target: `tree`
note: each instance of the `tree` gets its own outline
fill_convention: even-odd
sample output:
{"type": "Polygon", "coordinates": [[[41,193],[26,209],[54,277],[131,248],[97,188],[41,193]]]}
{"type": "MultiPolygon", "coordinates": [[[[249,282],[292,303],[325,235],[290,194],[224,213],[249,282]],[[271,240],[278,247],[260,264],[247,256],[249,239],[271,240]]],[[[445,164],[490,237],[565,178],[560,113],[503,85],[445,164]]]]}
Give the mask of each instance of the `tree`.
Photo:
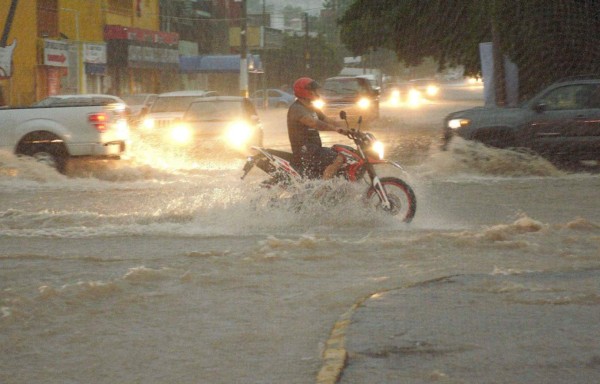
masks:
{"type": "Polygon", "coordinates": [[[387,48],[393,50],[399,59],[409,65],[417,65],[426,57],[433,57],[442,69],[449,65],[464,64],[467,74],[477,74],[480,70],[479,43],[492,41],[492,25],[494,25],[501,51],[518,65],[520,73],[520,93],[522,97],[527,97],[549,83],[565,76],[581,74],[600,74],[600,52],[597,48],[600,44],[600,0],[529,0],[525,2],[517,0],[379,0],[356,0],[348,9],[341,19],[341,40],[358,56],[374,48],[387,48]]]}

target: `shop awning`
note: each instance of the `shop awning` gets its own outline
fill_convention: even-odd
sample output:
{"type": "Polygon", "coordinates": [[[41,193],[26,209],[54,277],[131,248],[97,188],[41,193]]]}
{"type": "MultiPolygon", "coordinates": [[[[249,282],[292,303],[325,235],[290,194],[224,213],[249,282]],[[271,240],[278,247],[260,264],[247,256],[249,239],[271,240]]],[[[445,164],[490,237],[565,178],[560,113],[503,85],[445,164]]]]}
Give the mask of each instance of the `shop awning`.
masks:
{"type": "MultiPolygon", "coordinates": [[[[200,56],[184,56],[180,57],[180,71],[186,73],[239,73],[240,69],[240,55],[202,55],[200,56]]],[[[248,55],[248,72],[262,72],[262,65],[259,55],[248,55]]]]}

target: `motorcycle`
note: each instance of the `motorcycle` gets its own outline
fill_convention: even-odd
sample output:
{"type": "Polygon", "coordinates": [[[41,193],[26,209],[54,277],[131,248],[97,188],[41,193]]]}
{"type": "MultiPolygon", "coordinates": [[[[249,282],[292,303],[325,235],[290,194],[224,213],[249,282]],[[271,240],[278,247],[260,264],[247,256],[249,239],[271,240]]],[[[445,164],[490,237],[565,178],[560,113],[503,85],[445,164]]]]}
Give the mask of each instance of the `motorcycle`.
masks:
{"type": "MultiPolygon", "coordinates": [[[[358,129],[350,128],[345,111],[340,111],[340,118],[346,122],[346,136],[355,143],[356,148],[347,145],[337,144],[332,146],[333,150],[344,156],[344,163],[336,175],[343,177],[350,182],[364,180],[368,186],[365,196],[365,200],[372,203],[376,208],[393,215],[398,216],[405,222],[411,222],[416,212],[416,197],[412,188],[402,179],[395,177],[378,177],[374,165],[381,164],[389,164],[402,170],[401,166],[395,162],[383,159],[383,144],[377,140],[373,134],[360,131],[362,119],[358,118],[358,129]]],[[[285,188],[302,182],[307,179],[302,176],[300,171],[292,166],[292,153],[261,147],[251,147],[259,153],[248,157],[243,169],[242,181],[255,165],[271,177],[261,184],[267,187],[279,186],[285,188]]]]}

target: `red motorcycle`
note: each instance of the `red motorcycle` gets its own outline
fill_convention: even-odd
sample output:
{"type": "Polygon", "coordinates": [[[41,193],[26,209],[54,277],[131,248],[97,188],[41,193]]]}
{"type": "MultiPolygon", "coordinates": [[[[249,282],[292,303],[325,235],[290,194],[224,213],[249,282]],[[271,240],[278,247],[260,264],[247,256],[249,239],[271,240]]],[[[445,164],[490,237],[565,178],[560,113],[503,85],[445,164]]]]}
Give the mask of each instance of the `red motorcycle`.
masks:
{"type": "MultiPolygon", "coordinates": [[[[332,146],[333,150],[343,155],[345,160],[343,165],[338,172],[338,176],[341,176],[352,183],[363,179],[368,185],[365,197],[367,202],[371,202],[376,208],[393,215],[397,215],[405,222],[411,222],[416,212],[416,197],[412,188],[402,179],[395,177],[378,177],[374,166],[378,164],[389,164],[402,170],[402,168],[398,163],[383,159],[383,144],[377,140],[373,134],[362,132],[360,128],[361,119],[359,118],[358,129],[347,129],[347,137],[354,141],[356,148],[346,145],[336,144],[332,146]]],[[[270,179],[262,183],[264,187],[279,186],[285,188],[291,185],[299,183],[305,180],[299,171],[291,164],[292,153],[260,147],[252,147],[259,153],[248,158],[243,168],[244,175],[240,178],[244,179],[255,165],[269,175],[270,179]]],[[[339,116],[348,123],[346,114],[343,110],[339,116]]]]}

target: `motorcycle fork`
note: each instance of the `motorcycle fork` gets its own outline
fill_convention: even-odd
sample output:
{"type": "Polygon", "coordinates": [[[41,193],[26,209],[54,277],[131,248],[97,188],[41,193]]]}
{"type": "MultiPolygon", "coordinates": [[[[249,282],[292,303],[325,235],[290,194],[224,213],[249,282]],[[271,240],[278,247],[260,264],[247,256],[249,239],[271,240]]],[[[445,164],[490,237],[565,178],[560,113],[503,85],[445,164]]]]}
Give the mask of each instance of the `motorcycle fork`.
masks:
{"type": "Polygon", "coordinates": [[[391,210],[391,204],[387,196],[387,194],[372,164],[367,161],[366,166],[367,172],[371,180],[371,183],[377,194],[381,202],[382,206],[385,210],[391,210]]]}

